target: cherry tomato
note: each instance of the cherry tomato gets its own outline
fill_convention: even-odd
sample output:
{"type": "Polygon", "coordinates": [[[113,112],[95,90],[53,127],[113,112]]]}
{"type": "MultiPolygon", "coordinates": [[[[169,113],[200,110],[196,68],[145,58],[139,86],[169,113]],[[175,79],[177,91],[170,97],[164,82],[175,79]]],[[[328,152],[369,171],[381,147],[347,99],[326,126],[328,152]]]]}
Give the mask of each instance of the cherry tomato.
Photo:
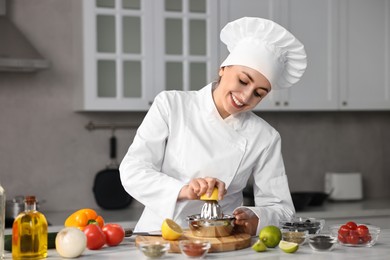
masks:
{"type": "Polygon", "coordinates": [[[120,244],[123,240],[125,235],[125,232],[122,226],[118,224],[106,224],[102,229],[106,237],[106,244],[109,246],[116,246],[120,244]]]}
{"type": "Polygon", "coordinates": [[[346,236],[342,236],[341,234],[338,234],[338,240],[343,243],[346,243],[346,236]]]}
{"type": "Polygon", "coordinates": [[[364,236],[360,238],[360,242],[363,244],[365,244],[370,242],[372,238],[371,235],[367,235],[365,236],[364,236]]]}
{"type": "Polygon", "coordinates": [[[103,247],[106,242],[106,238],[104,233],[100,227],[96,224],[90,224],[86,226],[84,230],[83,230],[87,238],[87,248],[93,250],[97,250],[103,247]]]}
{"type": "Polygon", "coordinates": [[[357,226],[357,224],[355,222],[351,221],[348,222],[344,225],[347,225],[350,229],[351,230],[356,230],[357,226]]]}
{"type": "Polygon", "coordinates": [[[359,236],[360,237],[364,237],[368,235],[369,234],[369,230],[367,226],[365,225],[359,225],[356,230],[359,236]]]}
{"type": "Polygon", "coordinates": [[[347,225],[343,225],[339,228],[338,233],[338,234],[344,237],[347,237],[345,236],[349,235],[350,229],[347,225]]]}
{"type": "Polygon", "coordinates": [[[351,244],[358,244],[359,242],[359,237],[356,235],[350,235],[346,236],[346,243],[351,244]]]}

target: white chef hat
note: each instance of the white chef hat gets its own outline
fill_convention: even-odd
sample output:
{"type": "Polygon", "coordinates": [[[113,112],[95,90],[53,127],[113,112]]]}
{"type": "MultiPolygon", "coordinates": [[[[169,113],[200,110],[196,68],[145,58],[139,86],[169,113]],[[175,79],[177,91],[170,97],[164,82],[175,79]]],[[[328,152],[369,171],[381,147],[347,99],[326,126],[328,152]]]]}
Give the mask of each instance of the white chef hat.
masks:
{"type": "Polygon", "coordinates": [[[220,37],[223,43],[225,43],[230,53],[220,67],[232,65],[240,65],[249,67],[258,71],[268,79],[271,85],[272,89],[280,89],[287,88],[299,81],[307,66],[306,55],[303,44],[298,40],[288,31],[277,23],[266,19],[251,17],[244,17],[229,23],[221,30],[220,37]]]}

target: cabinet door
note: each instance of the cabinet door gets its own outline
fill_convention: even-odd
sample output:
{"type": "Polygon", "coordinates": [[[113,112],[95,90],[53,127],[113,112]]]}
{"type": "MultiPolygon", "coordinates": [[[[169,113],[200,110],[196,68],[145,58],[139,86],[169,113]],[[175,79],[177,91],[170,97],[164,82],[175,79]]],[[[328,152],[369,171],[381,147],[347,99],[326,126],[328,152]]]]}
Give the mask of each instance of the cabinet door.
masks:
{"type": "Polygon", "coordinates": [[[340,2],[341,22],[340,41],[341,45],[340,52],[340,108],[346,110],[353,110],[390,109],[390,80],[389,76],[390,72],[390,1],[386,0],[374,0],[370,1],[360,0],[344,0],[340,2]]]}
{"type": "Polygon", "coordinates": [[[155,1],[156,11],[154,18],[156,20],[154,25],[156,36],[159,40],[154,42],[155,57],[154,92],[157,93],[164,90],[198,90],[202,88],[210,82],[216,80],[218,74],[217,65],[218,55],[217,51],[218,33],[218,1],[212,0],[167,0],[163,1],[155,1]]]}
{"type": "Polygon", "coordinates": [[[150,31],[151,25],[147,17],[151,17],[153,8],[150,1],[132,0],[113,1],[99,0],[85,0],[83,5],[84,25],[84,90],[81,107],[83,110],[92,111],[147,110],[152,99],[152,90],[146,86],[152,86],[152,81],[146,68],[151,67],[153,57],[150,51],[153,40],[153,35],[150,31]]]}

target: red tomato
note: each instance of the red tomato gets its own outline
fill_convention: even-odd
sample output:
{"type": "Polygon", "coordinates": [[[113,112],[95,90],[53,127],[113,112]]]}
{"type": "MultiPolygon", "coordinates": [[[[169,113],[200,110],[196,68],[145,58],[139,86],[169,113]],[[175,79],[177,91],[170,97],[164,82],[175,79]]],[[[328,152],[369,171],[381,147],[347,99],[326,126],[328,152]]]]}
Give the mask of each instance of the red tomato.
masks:
{"type": "Polygon", "coordinates": [[[350,235],[346,236],[346,243],[351,244],[358,244],[359,242],[359,237],[356,235],[350,235]]]}
{"type": "Polygon", "coordinates": [[[120,244],[123,240],[125,235],[125,232],[122,226],[118,224],[106,224],[102,229],[106,237],[106,244],[109,246],[116,246],[120,244]]]}
{"type": "Polygon", "coordinates": [[[97,250],[103,247],[106,242],[106,238],[104,233],[100,227],[96,224],[90,224],[86,226],[84,230],[83,230],[87,238],[87,248],[93,250],[97,250]]]}
{"type": "Polygon", "coordinates": [[[357,226],[357,224],[355,222],[351,221],[350,222],[346,222],[348,223],[344,224],[348,226],[350,230],[356,230],[357,226]]]}
{"type": "Polygon", "coordinates": [[[365,225],[359,225],[356,230],[359,236],[360,237],[364,237],[368,235],[369,234],[369,230],[367,226],[365,225]]]}
{"type": "Polygon", "coordinates": [[[347,225],[343,225],[339,228],[338,233],[338,234],[344,237],[347,237],[345,236],[349,235],[350,229],[347,225]]]}
{"type": "Polygon", "coordinates": [[[371,235],[368,235],[361,237],[360,240],[362,244],[365,244],[370,242],[372,238],[371,235]]]}
{"type": "Polygon", "coordinates": [[[342,234],[338,234],[338,240],[343,243],[346,243],[346,237],[341,235],[342,234]]]}

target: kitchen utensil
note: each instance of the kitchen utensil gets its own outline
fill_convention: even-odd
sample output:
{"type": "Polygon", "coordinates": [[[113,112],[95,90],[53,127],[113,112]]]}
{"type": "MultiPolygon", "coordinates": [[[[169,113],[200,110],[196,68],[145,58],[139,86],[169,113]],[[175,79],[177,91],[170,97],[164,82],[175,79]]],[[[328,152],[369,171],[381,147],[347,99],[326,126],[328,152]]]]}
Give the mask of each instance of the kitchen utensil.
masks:
{"type": "Polygon", "coordinates": [[[210,201],[205,201],[205,203],[202,208],[200,217],[203,219],[218,219],[223,218],[223,214],[220,206],[216,200],[208,200],[210,201]]]}
{"type": "Polygon", "coordinates": [[[144,236],[160,236],[162,235],[161,231],[157,231],[141,232],[135,232],[131,229],[125,229],[125,237],[129,237],[137,235],[144,236]]]}
{"type": "MultiPolygon", "coordinates": [[[[246,248],[251,246],[251,235],[244,233],[234,233],[230,236],[222,237],[214,238],[216,237],[201,238],[194,236],[190,230],[184,230],[183,234],[179,240],[170,241],[170,248],[169,252],[176,253],[181,253],[179,246],[179,241],[184,240],[205,240],[210,241],[211,246],[208,252],[221,252],[238,250],[246,248]]],[[[137,236],[135,239],[136,246],[137,245],[142,242],[147,241],[161,241],[159,242],[166,241],[162,237],[156,236],[137,236]]]]}
{"type": "Polygon", "coordinates": [[[198,237],[225,237],[231,235],[234,227],[234,222],[235,218],[230,215],[225,215],[218,219],[206,219],[202,218],[199,214],[196,215],[188,216],[187,219],[192,234],[198,237]]]}
{"type": "Polygon", "coordinates": [[[120,179],[119,167],[116,158],[116,151],[117,141],[114,132],[110,140],[110,153],[111,163],[107,167],[107,168],[97,173],[94,180],[93,191],[95,199],[97,203],[101,208],[106,209],[119,209],[126,208],[132,202],[132,198],[124,189],[120,179]]]}

